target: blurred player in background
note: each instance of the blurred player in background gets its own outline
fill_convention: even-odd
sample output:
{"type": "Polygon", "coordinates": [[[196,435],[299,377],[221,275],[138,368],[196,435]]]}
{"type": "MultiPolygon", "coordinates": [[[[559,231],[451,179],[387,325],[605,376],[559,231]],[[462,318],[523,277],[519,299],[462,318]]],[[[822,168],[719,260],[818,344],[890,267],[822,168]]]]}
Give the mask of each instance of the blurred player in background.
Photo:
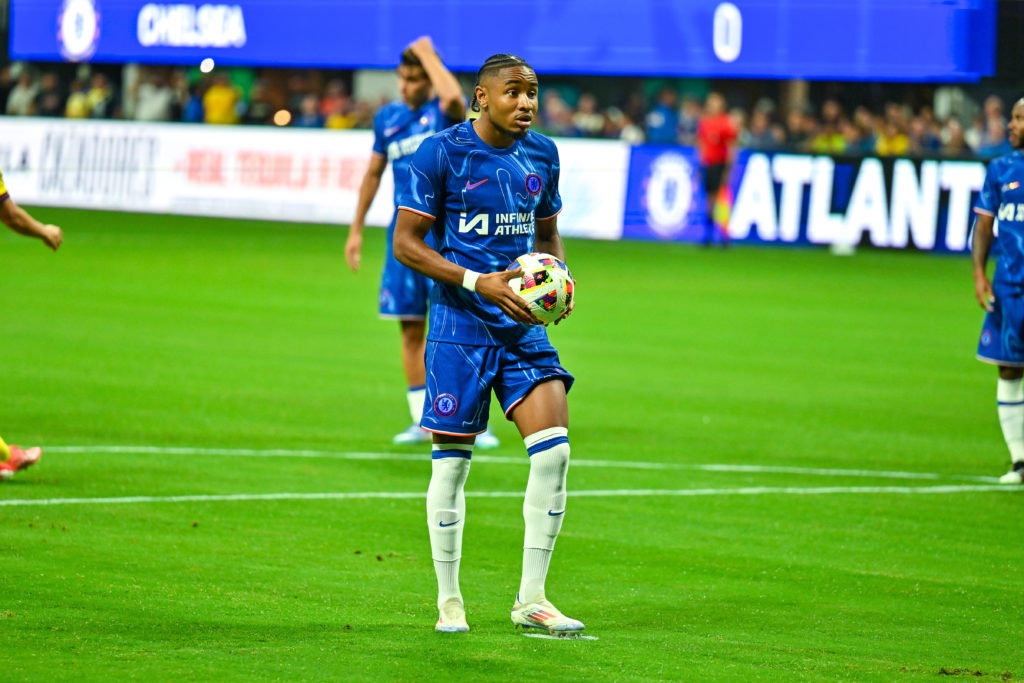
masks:
{"type": "MultiPolygon", "coordinates": [[[[55,252],[63,242],[63,232],[58,226],[40,223],[14,202],[7,191],[0,170],[0,221],[20,234],[38,238],[55,252]]],[[[41,456],[41,449],[37,447],[23,449],[15,445],[8,445],[0,437],[0,480],[11,477],[16,471],[27,468],[38,461],[41,456]]]]}
{"type": "MultiPolygon", "coordinates": [[[[392,163],[396,201],[409,182],[409,162],[422,140],[465,119],[465,101],[458,82],[441,61],[429,37],[424,36],[416,40],[402,53],[398,71],[400,99],[383,107],[374,118],[375,139],[368,169],[361,184],[357,206],[345,246],[346,259],[353,271],[358,271],[361,259],[362,235],[366,216],[376,194],[388,162],[392,163]]],[[[425,395],[424,355],[427,302],[431,283],[422,275],[404,266],[394,258],[392,244],[396,213],[388,227],[386,252],[379,297],[380,318],[399,320],[402,362],[408,386],[407,399],[412,422],[408,428],[394,437],[395,444],[427,443],[431,437],[420,425],[425,395]]],[[[497,438],[488,433],[483,440],[482,447],[491,448],[498,446],[497,438]]]]}
{"type": "Polygon", "coordinates": [[[705,115],[698,121],[697,142],[700,161],[703,172],[707,211],[703,244],[707,247],[716,241],[717,232],[724,246],[730,241],[724,224],[719,231],[715,214],[716,204],[721,201],[728,202],[727,198],[720,196],[734,156],[737,137],[737,130],[732,120],[726,111],[726,101],[721,94],[713,92],[708,95],[705,107],[705,115]]]}
{"type": "Polygon", "coordinates": [[[531,462],[523,509],[525,532],[522,580],[510,614],[514,625],[565,634],[583,631],[583,624],[560,613],[545,597],[545,581],[553,548],[564,518],[569,457],[567,392],[574,380],[561,365],[546,332],[507,283],[522,270],[505,270],[521,254],[539,250],[565,259],[556,218],[561,209],[558,150],[550,139],[529,130],[538,112],[538,82],[534,70],[519,57],[503,54],[491,56],[478,71],[473,107],[479,117],[424,140],[411,163],[412,180],[400,198],[393,247],[398,260],[435,281],[427,346],[427,395],[422,424],[433,433],[432,475],[427,495],[428,528],[438,585],[439,631],[468,631],[458,579],[465,514],[464,490],[475,440],[487,424],[492,390],[522,436],[531,462]],[[437,251],[427,241],[432,233],[437,251]]]}
{"type": "Polygon", "coordinates": [[[1012,461],[1011,469],[999,481],[1008,484],[1024,483],[1024,335],[1024,202],[1024,114],[1024,97],[1014,105],[1008,127],[1010,143],[1015,150],[990,162],[977,205],[972,248],[973,274],[977,301],[987,312],[983,325],[977,352],[978,359],[998,366],[997,405],[1000,424],[1012,461]],[[994,240],[997,246],[994,278],[989,281],[986,266],[994,240]],[[999,218],[999,238],[994,238],[993,224],[999,218]]]}

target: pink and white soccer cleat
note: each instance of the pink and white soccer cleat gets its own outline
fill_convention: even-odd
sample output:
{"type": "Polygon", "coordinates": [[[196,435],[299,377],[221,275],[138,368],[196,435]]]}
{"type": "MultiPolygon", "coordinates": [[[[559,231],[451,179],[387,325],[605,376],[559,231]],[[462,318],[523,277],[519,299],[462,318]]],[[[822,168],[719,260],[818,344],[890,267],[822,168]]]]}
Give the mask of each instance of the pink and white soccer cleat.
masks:
{"type": "Polygon", "coordinates": [[[10,458],[6,463],[13,466],[15,470],[21,470],[26,469],[40,460],[43,450],[39,447],[32,447],[24,450],[20,446],[9,444],[10,458]]]}

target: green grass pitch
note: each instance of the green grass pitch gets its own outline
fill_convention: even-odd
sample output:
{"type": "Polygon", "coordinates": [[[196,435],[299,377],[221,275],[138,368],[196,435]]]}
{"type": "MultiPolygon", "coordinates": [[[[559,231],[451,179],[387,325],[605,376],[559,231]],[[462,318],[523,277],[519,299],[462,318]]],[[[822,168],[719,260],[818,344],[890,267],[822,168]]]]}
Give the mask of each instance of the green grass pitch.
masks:
{"type": "Polygon", "coordinates": [[[502,448],[473,461],[462,576],[471,633],[438,634],[423,500],[430,469],[424,448],[392,448],[389,437],[407,425],[396,325],[375,317],[383,230],[367,231],[362,273],[349,273],[343,259],[344,228],[47,209],[37,216],[64,225],[67,239],[59,254],[9,232],[0,233],[3,385],[0,431],[9,442],[45,446],[42,463],[0,486],[0,679],[11,680],[895,680],[946,677],[1023,679],[1020,531],[1024,496],[990,487],[1009,462],[994,413],[995,370],[972,359],[982,313],[973,300],[969,261],[961,257],[868,251],[840,259],[821,250],[567,241],[568,260],[578,280],[578,308],[551,336],[577,383],[570,395],[572,458],[568,512],[548,579],[548,596],[565,612],[584,621],[596,641],[548,641],[517,636],[507,616],[519,578],[527,457],[513,427],[491,411],[502,448]]]}

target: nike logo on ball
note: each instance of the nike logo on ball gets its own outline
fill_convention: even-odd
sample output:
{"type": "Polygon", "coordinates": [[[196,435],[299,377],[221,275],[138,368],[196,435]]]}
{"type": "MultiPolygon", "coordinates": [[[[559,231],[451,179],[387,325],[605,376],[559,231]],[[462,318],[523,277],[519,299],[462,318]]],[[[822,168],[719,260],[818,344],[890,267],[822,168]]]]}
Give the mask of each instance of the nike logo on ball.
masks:
{"type": "Polygon", "coordinates": [[[474,183],[469,182],[467,179],[466,190],[472,190],[486,182],[487,182],[487,178],[484,179],[474,183]]]}

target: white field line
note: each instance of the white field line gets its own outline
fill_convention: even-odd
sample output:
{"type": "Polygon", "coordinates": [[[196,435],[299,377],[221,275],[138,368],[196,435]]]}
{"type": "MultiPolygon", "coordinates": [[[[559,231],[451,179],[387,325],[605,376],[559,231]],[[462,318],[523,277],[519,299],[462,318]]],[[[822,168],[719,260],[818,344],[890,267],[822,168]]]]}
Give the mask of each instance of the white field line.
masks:
{"type": "MultiPolygon", "coordinates": [[[[879,494],[943,494],[989,492],[1024,492],[1024,486],[987,485],[897,486],[874,487],[870,486],[816,487],[745,487],[730,489],[639,489],[570,491],[569,496],[574,498],[635,497],[652,497],[656,496],[675,497],[780,495],[879,494]]],[[[426,491],[416,492],[338,492],[186,495],[166,496],[142,496],[0,500],[0,507],[150,503],[215,502],[273,501],[288,500],[425,499],[426,491]]],[[[523,491],[501,492],[478,492],[466,491],[466,498],[522,498],[523,491]]]]}
{"type": "MultiPolygon", "coordinates": [[[[661,471],[671,470],[686,471],[790,474],[816,476],[902,479],[915,480],[950,480],[992,483],[996,481],[996,477],[915,472],[830,468],[809,468],[785,466],[721,464],[695,464],[608,460],[594,460],[571,458],[571,467],[613,468],[661,471]]],[[[46,453],[145,454],[160,455],[251,457],[282,457],[380,461],[387,460],[424,462],[428,460],[427,453],[419,454],[379,452],[348,452],[296,449],[245,449],[139,446],[49,446],[44,449],[46,453]]],[[[516,457],[473,454],[473,461],[480,463],[525,465],[529,462],[526,454],[516,457]]]]}

